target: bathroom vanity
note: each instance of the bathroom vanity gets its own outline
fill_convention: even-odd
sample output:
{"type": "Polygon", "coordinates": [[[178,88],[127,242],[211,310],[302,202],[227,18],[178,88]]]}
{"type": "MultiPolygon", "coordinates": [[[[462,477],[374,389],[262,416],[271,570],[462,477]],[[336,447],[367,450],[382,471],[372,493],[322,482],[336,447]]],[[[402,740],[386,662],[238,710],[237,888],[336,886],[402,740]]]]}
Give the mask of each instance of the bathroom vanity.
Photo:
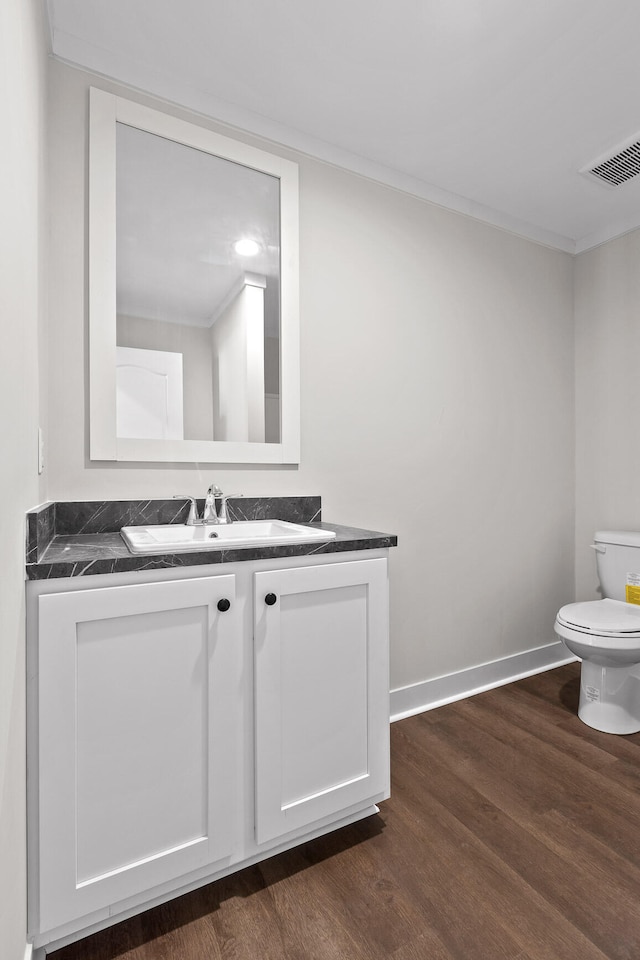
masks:
{"type": "Polygon", "coordinates": [[[244,520],[269,515],[331,531],[331,541],[147,556],[129,554],[117,530],[130,523],[184,522],[175,501],[116,504],[48,504],[28,517],[27,609],[28,618],[29,923],[34,945],[49,950],[303,841],[373,813],[389,792],[388,618],[388,549],[397,542],[393,536],[321,523],[319,497],[230,502],[244,520]]]}

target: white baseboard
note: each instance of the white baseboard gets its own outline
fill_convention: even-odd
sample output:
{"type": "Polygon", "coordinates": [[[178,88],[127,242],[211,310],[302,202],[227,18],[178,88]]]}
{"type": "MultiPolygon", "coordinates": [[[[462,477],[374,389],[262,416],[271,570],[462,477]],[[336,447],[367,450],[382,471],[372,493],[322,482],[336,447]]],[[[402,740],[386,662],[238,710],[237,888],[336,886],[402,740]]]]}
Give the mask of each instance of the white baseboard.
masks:
{"type": "Polygon", "coordinates": [[[575,661],[576,657],[570,655],[562,642],[558,641],[549,644],[440,677],[392,690],[390,696],[392,722],[411,716],[544,671],[575,661]]]}

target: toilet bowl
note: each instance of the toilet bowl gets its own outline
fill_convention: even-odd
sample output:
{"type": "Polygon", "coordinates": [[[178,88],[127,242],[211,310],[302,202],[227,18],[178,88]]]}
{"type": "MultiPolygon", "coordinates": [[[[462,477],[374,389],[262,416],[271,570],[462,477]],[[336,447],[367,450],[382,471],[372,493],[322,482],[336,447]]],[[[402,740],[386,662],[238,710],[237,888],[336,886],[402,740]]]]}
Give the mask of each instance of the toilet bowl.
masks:
{"type": "Polygon", "coordinates": [[[561,608],[556,617],[555,631],[571,652],[582,660],[578,715],[584,723],[603,732],[621,734],[640,732],[640,606],[612,599],[570,604],[561,608]]]}
{"type": "Polygon", "coordinates": [[[604,599],[568,604],[559,610],[555,623],[555,631],[571,652],[582,660],[580,695],[578,715],[588,725],[607,733],[626,734],[640,732],[640,532],[602,531],[595,534],[592,546],[596,553],[597,571],[604,599]]]}

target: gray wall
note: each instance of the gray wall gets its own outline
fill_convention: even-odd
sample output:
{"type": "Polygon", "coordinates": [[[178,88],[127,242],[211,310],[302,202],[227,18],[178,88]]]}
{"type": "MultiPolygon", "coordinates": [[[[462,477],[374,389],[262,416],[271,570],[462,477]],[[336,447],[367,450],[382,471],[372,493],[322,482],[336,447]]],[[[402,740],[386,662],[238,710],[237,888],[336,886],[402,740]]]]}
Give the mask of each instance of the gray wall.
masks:
{"type": "Polygon", "coordinates": [[[392,687],[410,684],[552,642],[554,612],[573,595],[574,482],[573,269],[572,258],[290,151],[281,152],[300,163],[302,456],[300,468],[225,467],[92,464],[87,463],[86,350],[86,207],[87,89],[91,82],[158,107],[155,102],[55,62],[51,64],[51,192],[52,212],[51,319],[49,345],[49,498],[154,497],[185,491],[201,495],[213,479],[225,490],[247,494],[322,494],[325,519],[398,533],[401,545],[391,553],[392,687]]]}
{"type": "Polygon", "coordinates": [[[23,960],[26,941],[25,767],[24,536],[24,512],[42,498],[37,471],[37,451],[39,356],[38,330],[43,320],[46,290],[44,280],[44,245],[46,241],[44,170],[46,48],[41,3],[36,0],[4,0],[0,5],[0,62],[3,79],[11,77],[11,84],[0,83],[0,128],[3,132],[0,153],[0,207],[2,220],[0,258],[0,336],[4,346],[0,358],[0,448],[3,452],[0,473],[0,549],[0,954],[3,960],[23,960]]]}
{"type": "Polygon", "coordinates": [[[605,529],[640,530],[640,329],[640,231],[636,231],[576,257],[575,267],[576,369],[576,595],[578,599],[597,598],[597,579],[593,552],[589,547],[594,531],[605,529]]]}

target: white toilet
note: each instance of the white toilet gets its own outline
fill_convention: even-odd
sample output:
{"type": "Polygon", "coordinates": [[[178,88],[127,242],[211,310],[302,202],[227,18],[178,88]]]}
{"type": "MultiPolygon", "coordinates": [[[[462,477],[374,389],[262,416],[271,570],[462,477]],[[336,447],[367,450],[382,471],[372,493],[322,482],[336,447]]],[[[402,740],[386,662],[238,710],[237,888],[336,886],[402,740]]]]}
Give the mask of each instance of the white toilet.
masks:
{"type": "Polygon", "coordinates": [[[596,552],[597,567],[603,595],[607,599],[569,604],[560,609],[556,617],[555,631],[571,652],[582,660],[578,715],[584,723],[605,733],[628,734],[640,732],[640,533],[606,531],[595,533],[593,547],[596,552]]]}

